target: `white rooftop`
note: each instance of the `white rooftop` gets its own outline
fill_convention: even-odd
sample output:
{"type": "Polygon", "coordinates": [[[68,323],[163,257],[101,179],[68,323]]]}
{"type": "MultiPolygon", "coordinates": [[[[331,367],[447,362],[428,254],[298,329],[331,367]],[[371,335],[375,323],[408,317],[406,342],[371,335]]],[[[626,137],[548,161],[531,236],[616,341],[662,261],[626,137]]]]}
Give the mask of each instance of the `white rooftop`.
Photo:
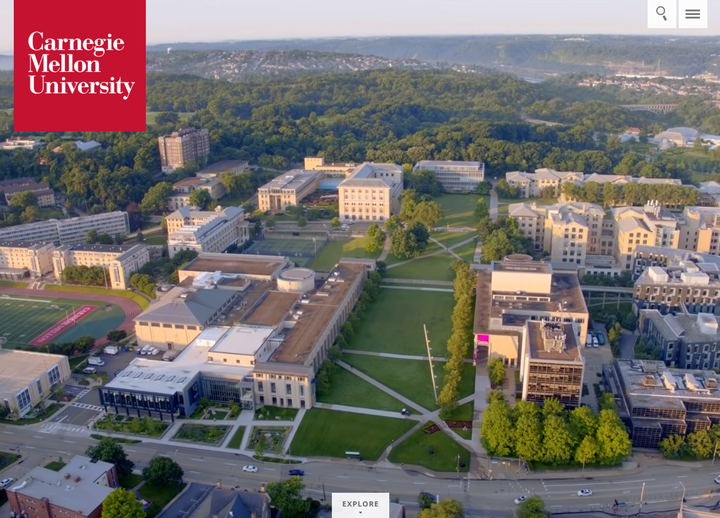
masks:
{"type": "Polygon", "coordinates": [[[232,327],[210,348],[211,352],[230,354],[247,355],[254,355],[263,345],[266,341],[273,333],[273,328],[267,327],[241,325],[232,327]]]}

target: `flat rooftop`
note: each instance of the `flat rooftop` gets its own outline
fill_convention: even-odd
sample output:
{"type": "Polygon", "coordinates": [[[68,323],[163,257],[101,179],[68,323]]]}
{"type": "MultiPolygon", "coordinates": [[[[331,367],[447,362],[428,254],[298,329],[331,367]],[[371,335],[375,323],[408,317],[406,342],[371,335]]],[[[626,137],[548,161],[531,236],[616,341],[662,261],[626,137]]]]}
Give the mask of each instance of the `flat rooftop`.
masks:
{"type": "Polygon", "coordinates": [[[300,191],[310,184],[318,179],[323,175],[322,171],[294,169],[283,174],[277,177],[259,188],[261,189],[274,190],[289,190],[300,191]]]}
{"type": "Polygon", "coordinates": [[[23,351],[0,349],[0,396],[14,396],[33,382],[44,373],[62,362],[65,357],[60,355],[37,352],[23,351]]]}
{"type": "Polygon", "coordinates": [[[85,516],[90,514],[101,505],[114,488],[94,483],[104,473],[112,468],[112,464],[102,462],[92,463],[88,457],[75,457],[58,472],[41,467],[34,468],[25,476],[14,483],[8,490],[23,487],[16,492],[38,500],[46,497],[51,504],[58,506],[85,516]],[[67,474],[71,475],[66,479],[67,474]]]}
{"type": "Polygon", "coordinates": [[[627,360],[617,359],[615,363],[617,373],[620,377],[626,393],[634,406],[647,406],[655,408],[680,408],[678,403],[683,400],[701,400],[720,401],[720,391],[718,387],[718,380],[720,376],[713,371],[669,368],[662,361],[640,360],[627,360]]]}
{"type": "Polygon", "coordinates": [[[563,361],[569,361],[582,363],[582,356],[576,340],[575,331],[572,325],[568,323],[555,323],[536,321],[528,321],[526,327],[528,334],[528,338],[529,354],[531,359],[540,360],[563,361]],[[564,347],[558,347],[549,351],[547,337],[554,337],[560,335],[564,335],[564,347]]]}
{"type": "Polygon", "coordinates": [[[221,254],[201,253],[198,257],[182,268],[182,271],[195,272],[211,272],[220,271],[226,274],[241,274],[257,276],[271,276],[286,265],[289,260],[285,257],[270,256],[264,255],[240,254],[221,254]]]}
{"type": "MultiPolygon", "coordinates": [[[[474,325],[474,333],[479,334],[489,332],[501,334],[501,329],[491,329],[490,319],[497,319],[506,320],[509,314],[523,316],[527,319],[536,314],[588,313],[588,312],[579,282],[575,273],[556,272],[552,274],[552,286],[550,294],[540,294],[508,292],[491,292],[492,271],[486,269],[478,271],[478,279],[476,289],[476,303],[474,325]]],[[[520,323],[521,319],[515,319],[516,323],[520,323]]]]}
{"type": "Polygon", "coordinates": [[[253,308],[249,312],[243,320],[243,324],[254,325],[277,326],[283,321],[295,304],[299,302],[300,298],[300,294],[275,291],[269,291],[265,297],[253,308]]]}
{"type": "Polygon", "coordinates": [[[361,263],[346,263],[341,261],[337,267],[333,269],[325,283],[314,293],[308,294],[307,303],[301,303],[298,310],[304,312],[297,321],[293,321],[293,325],[284,341],[270,358],[268,362],[274,362],[296,364],[304,364],[308,359],[320,337],[325,331],[334,314],[358,277],[366,274],[366,266],[361,263]]]}
{"type": "Polygon", "coordinates": [[[254,355],[262,346],[265,342],[273,333],[274,329],[269,327],[249,326],[241,325],[232,327],[210,348],[210,352],[214,352],[227,354],[250,355],[254,355]]]}
{"type": "Polygon", "coordinates": [[[552,273],[552,268],[550,264],[541,262],[531,261],[515,261],[511,260],[509,261],[493,261],[491,265],[492,271],[505,271],[503,272],[512,271],[527,272],[546,273],[552,273]]]}

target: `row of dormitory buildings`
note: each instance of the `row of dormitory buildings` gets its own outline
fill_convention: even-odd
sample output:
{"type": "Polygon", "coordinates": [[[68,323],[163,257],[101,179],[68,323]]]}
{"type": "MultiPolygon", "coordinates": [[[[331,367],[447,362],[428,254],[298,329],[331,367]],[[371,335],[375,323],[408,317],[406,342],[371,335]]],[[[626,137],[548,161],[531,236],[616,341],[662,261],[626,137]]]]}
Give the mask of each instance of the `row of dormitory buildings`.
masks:
{"type": "MultiPolygon", "coordinates": [[[[112,245],[85,244],[87,232],[92,229],[115,237],[127,235],[129,231],[128,218],[124,211],[60,220],[51,220],[0,229],[0,277],[8,279],[37,278],[53,272],[58,280],[66,266],[101,266],[107,270],[108,289],[129,289],[129,278],[150,259],[147,247],[142,244],[112,245]]],[[[249,239],[248,222],[244,220],[244,211],[238,207],[218,208],[214,211],[198,211],[188,205],[167,216],[168,248],[171,257],[182,250],[194,250],[198,252],[221,252],[234,244],[241,244],[249,239]]]]}
{"type": "Polygon", "coordinates": [[[50,188],[49,182],[37,182],[32,178],[19,178],[0,181],[0,193],[2,193],[5,203],[10,204],[15,195],[26,192],[30,192],[36,197],[38,207],[48,207],[56,205],[56,199],[54,190],[50,188]]]}
{"type": "Polygon", "coordinates": [[[585,202],[569,202],[546,206],[539,206],[534,203],[518,203],[509,205],[508,216],[516,220],[523,235],[532,241],[536,252],[546,252],[552,262],[569,264],[588,273],[601,273],[618,275],[622,270],[632,270],[633,254],[638,246],[647,246],[694,251],[707,254],[720,255],[720,207],[686,207],[682,213],[675,213],[662,208],[658,203],[650,201],[643,207],[619,207],[606,211],[598,205],[585,202]]]}

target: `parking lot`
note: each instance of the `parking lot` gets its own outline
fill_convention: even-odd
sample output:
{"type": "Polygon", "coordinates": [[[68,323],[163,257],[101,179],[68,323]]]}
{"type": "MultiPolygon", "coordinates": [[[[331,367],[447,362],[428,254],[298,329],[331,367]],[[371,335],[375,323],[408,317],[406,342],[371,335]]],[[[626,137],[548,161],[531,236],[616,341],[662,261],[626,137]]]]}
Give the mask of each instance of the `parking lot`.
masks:
{"type": "Polygon", "coordinates": [[[107,375],[110,380],[114,378],[116,373],[122,370],[134,359],[138,357],[134,352],[129,351],[127,352],[120,352],[115,355],[109,355],[103,354],[98,357],[106,364],[103,366],[96,366],[98,373],[103,375],[107,375]]]}
{"type": "Polygon", "coordinates": [[[599,383],[601,378],[603,364],[611,364],[613,360],[612,353],[603,324],[595,324],[594,332],[598,333],[603,332],[605,339],[605,345],[597,347],[584,347],[582,351],[585,362],[584,382],[588,389],[589,393],[581,398],[583,403],[598,411],[598,406],[597,399],[595,395],[593,385],[599,383]]]}

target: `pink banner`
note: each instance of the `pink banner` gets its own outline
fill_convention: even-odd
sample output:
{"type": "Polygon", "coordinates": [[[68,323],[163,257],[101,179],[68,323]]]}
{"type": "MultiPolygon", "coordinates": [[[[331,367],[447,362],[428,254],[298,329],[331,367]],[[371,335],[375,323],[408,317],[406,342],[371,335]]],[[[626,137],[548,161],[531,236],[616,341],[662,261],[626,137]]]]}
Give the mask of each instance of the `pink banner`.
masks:
{"type": "Polygon", "coordinates": [[[62,320],[55,324],[30,342],[29,345],[41,346],[47,343],[61,334],[71,326],[89,314],[98,307],[86,305],[79,308],[62,320]]]}

